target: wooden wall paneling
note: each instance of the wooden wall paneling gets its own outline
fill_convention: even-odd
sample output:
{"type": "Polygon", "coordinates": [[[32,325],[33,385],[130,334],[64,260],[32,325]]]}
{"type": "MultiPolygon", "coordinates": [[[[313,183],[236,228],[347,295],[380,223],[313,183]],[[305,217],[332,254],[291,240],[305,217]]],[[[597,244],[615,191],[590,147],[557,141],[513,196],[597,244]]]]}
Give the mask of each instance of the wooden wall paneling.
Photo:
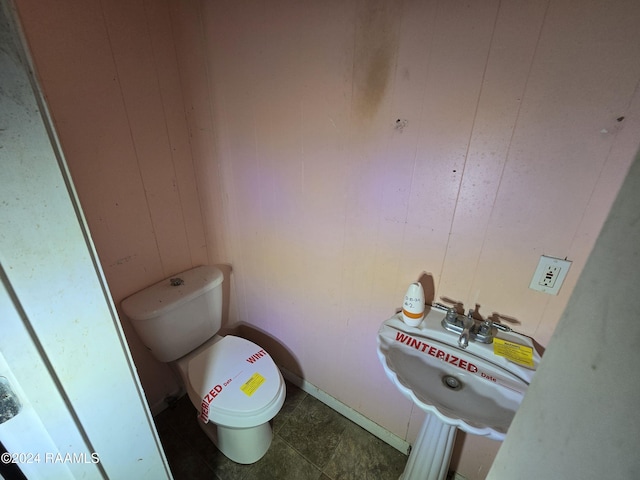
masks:
{"type": "Polygon", "coordinates": [[[548,2],[544,0],[535,2],[519,2],[501,3],[496,19],[491,41],[491,46],[485,67],[467,155],[450,235],[440,288],[441,295],[464,302],[466,308],[476,308],[476,302],[480,303],[481,311],[486,315],[491,314],[490,308],[499,308],[500,305],[482,305],[482,294],[486,289],[497,288],[509,289],[498,280],[502,268],[489,278],[476,278],[476,268],[484,250],[493,250],[493,245],[485,242],[487,230],[509,151],[523,96],[536,49],[548,2]]]}
{"type": "Polygon", "coordinates": [[[160,2],[144,0],[144,9],[149,31],[154,66],[157,73],[159,94],[162,102],[162,106],[176,185],[187,242],[187,246],[192,266],[207,264],[207,247],[198,185],[192,153],[182,91],[182,85],[168,1],[160,2]]]}
{"type": "Polygon", "coordinates": [[[139,28],[148,25],[143,1],[121,2],[113,1],[105,4],[105,19],[121,89],[138,167],[152,221],[164,277],[180,271],[191,265],[187,239],[167,129],[167,125],[158,78],[166,73],[157,69],[148,28],[139,28]]]}

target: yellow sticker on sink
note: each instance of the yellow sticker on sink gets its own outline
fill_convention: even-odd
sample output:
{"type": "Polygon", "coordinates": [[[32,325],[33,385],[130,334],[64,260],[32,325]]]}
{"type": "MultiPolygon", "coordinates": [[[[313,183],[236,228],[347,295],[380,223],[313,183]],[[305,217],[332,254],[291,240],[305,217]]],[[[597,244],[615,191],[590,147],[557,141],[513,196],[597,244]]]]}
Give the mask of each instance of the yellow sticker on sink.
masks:
{"type": "Polygon", "coordinates": [[[248,396],[252,396],[259,387],[265,382],[265,378],[263,376],[256,372],[239,388],[248,396]]]}
{"type": "Polygon", "coordinates": [[[522,365],[533,368],[534,367],[533,358],[533,348],[523,345],[507,341],[500,338],[494,338],[493,344],[494,346],[494,354],[500,356],[507,358],[509,360],[522,365]]]}

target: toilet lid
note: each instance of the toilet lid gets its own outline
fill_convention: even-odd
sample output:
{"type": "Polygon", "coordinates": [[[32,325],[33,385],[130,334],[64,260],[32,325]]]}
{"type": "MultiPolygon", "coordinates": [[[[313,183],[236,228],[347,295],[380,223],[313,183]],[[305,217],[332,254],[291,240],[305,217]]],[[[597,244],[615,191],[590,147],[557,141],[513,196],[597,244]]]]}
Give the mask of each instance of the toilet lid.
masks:
{"type": "Polygon", "coordinates": [[[270,405],[280,390],[281,377],[277,367],[270,356],[259,346],[243,338],[228,335],[194,357],[188,364],[188,374],[190,383],[193,389],[208,406],[209,411],[218,411],[235,415],[250,415],[270,405]]]}

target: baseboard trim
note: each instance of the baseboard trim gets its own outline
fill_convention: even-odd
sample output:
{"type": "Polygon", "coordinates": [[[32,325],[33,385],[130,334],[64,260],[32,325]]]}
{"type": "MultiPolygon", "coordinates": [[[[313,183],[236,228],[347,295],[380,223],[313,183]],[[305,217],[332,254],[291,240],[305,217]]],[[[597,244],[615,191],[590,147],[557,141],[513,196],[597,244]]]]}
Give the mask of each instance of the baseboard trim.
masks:
{"type": "Polygon", "coordinates": [[[367,431],[407,456],[410,449],[410,444],[401,438],[397,436],[342,402],[328,394],[309,382],[299,377],[283,367],[279,367],[284,378],[299,388],[317,399],[367,431]]]}

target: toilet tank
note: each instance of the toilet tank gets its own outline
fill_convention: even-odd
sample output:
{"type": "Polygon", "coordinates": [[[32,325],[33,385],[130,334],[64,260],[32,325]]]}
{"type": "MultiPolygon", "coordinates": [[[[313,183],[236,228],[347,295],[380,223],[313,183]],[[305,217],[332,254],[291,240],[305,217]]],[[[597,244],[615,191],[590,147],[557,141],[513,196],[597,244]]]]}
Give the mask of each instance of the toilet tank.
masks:
{"type": "Polygon", "coordinates": [[[222,306],[222,290],[223,274],[218,268],[209,266],[200,266],[175,275],[133,294],[121,302],[122,310],[130,320],[143,343],[151,352],[156,359],[162,362],[169,362],[181,357],[192,351],[217,333],[221,326],[222,306]]]}

